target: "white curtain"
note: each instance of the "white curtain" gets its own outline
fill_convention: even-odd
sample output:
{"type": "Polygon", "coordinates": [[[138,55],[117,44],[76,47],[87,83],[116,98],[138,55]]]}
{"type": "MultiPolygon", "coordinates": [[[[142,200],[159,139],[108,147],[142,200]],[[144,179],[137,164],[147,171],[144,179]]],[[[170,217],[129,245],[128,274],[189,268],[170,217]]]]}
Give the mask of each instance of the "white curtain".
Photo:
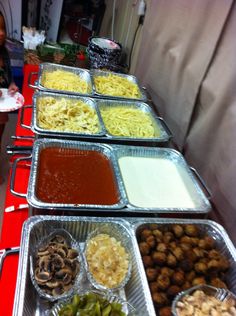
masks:
{"type": "Polygon", "coordinates": [[[236,122],[236,40],[235,36],[236,24],[236,5],[234,0],[158,0],[148,1],[148,5],[143,28],[143,36],[138,60],[139,60],[135,73],[143,85],[147,87],[158,110],[168,124],[173,133],[175,142],[184,154],[188,162],[198,170],[212,192],[212,200],[216,208],[210,215],[224,226],[234,242],[236,243],[236,231],[234,227],[236,223],[236,122]]]}

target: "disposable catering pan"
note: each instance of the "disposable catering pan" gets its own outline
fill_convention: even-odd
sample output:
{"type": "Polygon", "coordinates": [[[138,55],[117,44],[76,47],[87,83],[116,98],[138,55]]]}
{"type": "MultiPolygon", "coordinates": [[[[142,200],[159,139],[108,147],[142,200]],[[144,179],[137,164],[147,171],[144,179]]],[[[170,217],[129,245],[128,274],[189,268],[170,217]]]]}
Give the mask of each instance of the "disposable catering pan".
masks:
{"type": "MultiPolygon", "coordinates": [[[[62,65],[55,64],[51,63],[42,63],[39,67],[39,72],[37,73],[32,73],[29,77],[28,84],[31,88],[46,91],[56,92],[60,93],[73,94],[85,96],[92,96],[93,92],[91,77],[89,71],[84,69],[62,65]],[[83,92],[74,91],[70,91],[66,88],[62,89],[49,88],[44,82],[45,74],[50,73],[51,73],[56,71],[59,70],[78,76],[78,78],[82,80],[87,86],[83,92]],[[31,78],[33,74],[38,74],[38,80],[36,80],[34,86],[31,82],[31,78]]],[[[57,81],[60,82],[60,80],[57,81]]]]}
{"type": "MultiPolygon", "coordinates": [[[[228,260],[229,264],[229,269],[224,273],[225,281],[229,289],[234,293],[236,293],[236,250],[225,230],[222,226],[215,222],[210,220],[191,219],[165,219],[135,218],[130,218],[126,220],[131,224],[132,238],[135,238],[138,242],[138,237],[140,241],[140,231],[143,231],[145,229],[150,229],[151,225],[157,225],[158,229],[162,230],[166,229],[172,225],[189,225],[187,224],[196,225],[199,229],[200,233],[211,237],[214,241],[214,248],[223,256],[228,260]]],[[[145,296],[149,306],[154,308],[153,302],[150,294],[150,290],[145,290],[145,296]]],[[[143,280],[145,280],[143,285],[146,289],[149,288],[144,269],[140,269],[140,273],[145,275],[142,276],[143,280]]],[[[138,244],[136,244],[137,252],[139,252],[138,259],[142,260],[138,244]]],[[[152,316],[157,315],[153,311],[152,316]]]]}
{"type": "Polygon", "coordinates": [[[58,93],[62,93],[94,97],[96,98],[123,99],[138,101],[146,101],[147,99],[145,91],[139,85],[136,77],[132,75],[127,75],[113,72],[109,72],[98,70],[93,70],[89,71],[84,69],[62,65],[55,64],[51,63],[42,63],[39,67],[39,73],[33,72],[31,73],[28,80],[28,84],[31,88],[46,91],[58,93]],[[126,79],[128,83],[132,84],[138,92],[138,95],[134,97],[130,96],[114,95],[98,93],[95,83],[96,78],[100,77],[108,77],[109,75],[118,76],[118,78],[126,79]],[[87,86],[85,90],[82,92],[78,90],[72,91],[66,87],[61,89],[53,88],[48,87],[47,83],[44,82],[45,78],[45,74],[50,73],[57,71],[58,70],[64,71],[66,72],[77,75],[87,86]],[[38,75],[38,78],[33,85],[31,82],[32,75],[36,74],[38,75]]]}
{"type": "MultiPolygon", "coordinates": [[[[88,235],[95,230],[105,226],[113,231],[117,235],[119,235],[123,242],[129,249],[132,267],[131,277],[125,287],[113,293],[129,302],[137,311],[136,315],[153,315],[153,307],[148,303],[147,287],[141,261],[137,256],[139,256],[135,238],[131,236],[130,226],[129,223],[121,219],[92,217],[70,217],[62,216],[58,217],[54,216],[37,216],[29,218],[24,224],[22,232],[21,240],[20,255],[14,305],[13,316],[48,315],[53,304],[45,300],[41,300],[32,284],[30,277],[30,256],[34,255],[35,249],[39,242],[55,230],[60,229],[66,230],[79,243],[82,249],[88,235]]],[[[89,283],[87,277],[80,285],[80,290],[93,288],[89,283]]]]}
{"type": "Polygon", "coordinates": [[[11,181],[11,192],[16,195],[24,196],[33,208],[47,210],[62,210],[69,213],[86,210],[86,214],[95,209],[101,213],[110,212],[126,215],[138,213],[142,214],[175,215],[206,215],[211,209],[210,202],[181,154],[173,149],[115,145],[111,145],[51,139],[38,139],[34,143],[30,176],[27,194],[20,194],[14,190],[16,167],[20,160],[25,160],[25,157],[16,159],[14,163],[11,181]],[[88,164],[87,166],[83,164],[83,168],[75,170],[71,160],[75,150],[75,156],[79,158],[73,164],[80,166],[88,151],[95,155],[104,155],[105,160],[110,163],[112,177],[107,184],[104,170],[99,167],[99,162],[87,160],[83,162],[88,164]],[[81,202],[68,200],[68,196],[81,195],[82,191],[84,195],[81,202]],[[84,182],[87,178],[96,184],[90,191],[84,182]],[[85,203],[84,199],[88,197],[93,199],[91,203],[85,203]],[[64,161],[64,165],[58,165],[57,159],[64,161]],[[105,194],[105,199],[98,203],[95,199],[103,199],[105,194]],[[47,150],[47,155],[43,160],[42,156],[47,150]],[[84,178],[79,177],[82,169],[84,178]],[[56,156],[51,153],[56,150],[56,156]]]}
{"type": "MultiPolygon", "coordinates": [[[[144,103],[147,99],[144,89],[141,88],[136,77],[132,75],[129,75],[123,74],[107,71],[95,70],[91,70],[90,72],[92,80],[93,88],[93,93],[95,97],[114,99],[128,99],[136,101],[144,101],[144,103]],[[121,94],[119,95],[114,92],[110,93],[105,91],[102,93],[100,92],[97,85],[96,86],[96,81],[99,77],[110,78],[110,76],[114,76],[115,77],[120,78],[123,80],[127,80],[127,82],[133,85],[137,91],[138,95],[136,96],[126,96],[121,94]]],[[[118,88],[118,84],[114,83],[113,83],[109,85],[113,88],[118,88]]],[[[105,89],[109,83],[105,83],[104,85],[105,89]]],[[[121,85],[123,86],[123,82],[121,85]]]]}
{"type": "Polygon", "coordinates": [[[104,126],[99,113],[96,102],[92,99],[87,97],[82,97],[78,96],[53,93],[48,92],[36,91],[33,96],[33,105],[32,128],[33,132],[39,135],[45,136],[68,138],[66,137],[75,138],[91,138],[99,136],[103,136],[105,133],[104,126]],[[45,105],[47,113],[43,113],[43,110],[39,111],[40,103],[50,98],[51,98],[55,112],[51,114],[51,121],[47,121],[45,125],[47,124],[51,124],[47,127],[42,127],[42,123],[45,123],[45,118],[43,117],[44,122],[40,122],[40,114],[44,114],[45,117],[50,111],[50,105],[45,105]],[[69,125],[65,131],[61,130],[61,125],[65,127],[64,122],[65,121],[69,122],[70,117],[74,118],[73,123],[72,129],[71,131],[69,125]],[[70,108],[68,104],[74,104],[79,107],[81,105],[76,102],[81,102],[85,105],[83,110],[76,112],[76,108],[70,108]],[[55,107],[56,102],[65,103],[61,106],[60,110],[55,107]],[[81,132],[73,131],[77,125],[81,128],[81,132]],[[58,120],[63,120],[63,122],[58,122],[62,125],[57,124],[58,120]],[[94,132],[90,130],[95,128],[98,128],[94,132]],[[54,119],[55,121],[54,127],[52,124],[54,119]]]}
{"type": "Polygon", "coordinates": [[[122,182],[119,179],[119,169],[113,151],[109,146],[102,144],[80,142],[50,139],[39,139],[34,142],[32,154],[32,161],[27,194],[19,193],[15,192],[14,187],[15,167],[20,160],[25,160],[25,158],[19,158],[16,160],[11,181],[11,192],[17,195],[26,197],[29,204],[34,207],[39,208],[50,209],[54,208],[58,209],[77,210],[85,208],[110,209],[122,209],[127,203],[122,182]]]}
{"type": "MultiPolygon", "coordinates": [[[[82,139],[88,141],[92,141],[109,143],[128,144],[138,144],[144,146],[149,146],[156,145],[163,146],[167,144],[171,137],[171,133],[163,120],[155,115],[155,114],[148,104],[142,102],[122,101],[101,99],[101,100],[85,97],[75,96],[48,92],[38,91],[33,94],[33,112],[31,128],[37,136],[37,138],[43,137],[73,139],[82,139]],[[115,119],[120,114],[112,112],[118,108],[126,111],[124,118],[121,123],[124,129],[126,128],[132,132],[132,128],[138,133],[144,136],[118,136],[111,133],[106,127],[106,125],[102,117],[102,109],[109,110],[115,119]],[[86,109],[75,115],[72,109],[71,115],[68,103],[80,101],[85,103],[88,108],[95,111],[97,119],[98,130],[94,132],[88,130],[87,126],[92,122],[94,127],[94,119],[86,112],[86,109]],[[55,113],[50,113],[50,106],[46,107],[46,112],[43,114],[43,110],[39,110],[40,102],[51,97],[55,102],[63,100],[66,104],[60,108],[61,114],[56,109],[55,104],[52,105],[55,113]],[[134,111],[139,111],[141,115],[145,115],[147,122],[147,128],[151,129],[151,136],[148,138],[146,130],[140,131],[137,126],[138,122],[135,126],[135,115],[134,111]],[[63,131],[61,126],[65,127],[60,120],[63,119],[68,121],[71,116],[73,119],[74,128],[75,128],[76,120],[83,129],[81,132],[71,131],[68,129],[63,131]],[[45,117],[49,112],[50,114],[50,121],[45,117]],[[45,120],[47,121],[48,127],[45,127],[45,120]],[[54,126],[52,124],[52,120],[56,120],[54,126]],[[134,123],[134,126],[129,126],[134,123]],[[127,113],[127,111],[132,111],[127,113]]],[[[115,126],[120,125],[120,118],[118,117],[118,123],[114,122],[113,126],[116,128],[115,133],[119,132],[115,126]]],[[[23,123],[23,118],[21,118],[21,123],[22,127],[30,128],[23,123]]],[[[109,125],[112,119],[109,115],[109,125]]],[[[25,113],[22,110],[22,115],[25,113]]]]}

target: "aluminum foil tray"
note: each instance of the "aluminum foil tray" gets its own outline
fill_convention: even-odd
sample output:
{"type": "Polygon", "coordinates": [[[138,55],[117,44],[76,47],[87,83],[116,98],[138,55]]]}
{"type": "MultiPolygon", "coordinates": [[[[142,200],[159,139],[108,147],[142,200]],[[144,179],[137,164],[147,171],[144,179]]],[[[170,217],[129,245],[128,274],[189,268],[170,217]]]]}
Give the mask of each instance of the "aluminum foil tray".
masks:
{"type": "Polygon", "coordinates": [[[32,129],[34,133],[41,135],[46,135],[50,137],[64,137],[62,138],[71,137],[75,138],[86,136],[93,137],[100,136],[105,134],[104,126],[102,121],[95,101],[90,98],[86,97],[81,97],[72,95],[68,95],[56,93],[38,91],[34,93],[33,98],[33,106],[32,129]],[[37,101],[38,103],[41,99],[51,97],[56,100],[61,100],[62,98],[69,101],[81,101],[85,103],[88,107],[94,110],[96,114],[98,119],[99,129],[97,133],[84,133],[74,132],[55,130],[46,129],[41,127],[40,126],[38,119],[38,108],[37,101]]]}
{"type": "Polygon", "coordinates": [[[141,111],[149,116],[152,122],[152,124],[154,128],[154,137],[146,138],[116,136],[109,133],[104,122],[104,120],[103,123],[106,131],[106,135],[108,139],[115,141],[146,142],[146,143],[157,142],[168,142],[170,138],[170,134],[167,131],[162,122],[155,114],[149,105],[143,102],[122,101],[112,100],[101,99],[97,100],[98,109],[99,109],[102,120],[101,110],[103,109],[110,108],[114,108],[118,107],[127,108],[137,109],[141,111]]]}
{"type": "Polygon", "coordinates": [[[32,156],[32,163],[27,194],[26,198],[28,202],[33,209],[50,210],[58,211],[63,210],[68,214],[74,211],[82,211],[86,210],[91,212],[96,209],[102,213],[107,212],[111,212],[119,214],[121,212],[128,215],[136,213],[151,215],[152,214],[167,215],[180,214],[193,215],[206,214],[212,209],[210,203],[195,177],[180,153],[172,149],[164,148],[146,148],[135,146],[108,145],[102,144],[81,142],[50,139],[37,139],[34,144],[32,156]],[[41,150],[49,147],[55,147],[65,150],[69,148],[93,150],[103,153],[110,161],[112,166],[119,195],[119,202],[111,205],[79,204],[73,204],[45,203],[36,198],[36,185],[38,172],[39,160],[41,150]],[[165,171],[165,164],[170,165],[165,171]],[[140,160],[142,165],[136,164],[140,160]],[[151,170],[148,165],[152,166],[151,170]],[[159,161],[163,161],[161,165],[159,161]],[[158,181],[156,185],[156,178],[158,181]]]}
{"type": "Polygon", "coordinates": [[[51,63],[42,63],[39,68],[38,79],[35,83],[36,87],[41,90],[55,92],[70,94],[75,94],[79,95],[92,96],[93,92],[91,77],[89,71],[79,68],[62,65],[55,64],[51,63]],[[77,93],[72,91],[62,90],[51,89],[44,86],[43,81],[43,76],[45,72],[51,72],[56,70],[60,70],[70,72],[76,74],[88,84],[88,88],[86,92],[84,93],[77,93]]]}
{"type": "MultiPolygon", "coordinates": [[[[225,230],[222,226],[215,222],[210,220],[184,219],[171,219],[137,218],[130,218],[126,220],[131,224],[132,238],[137,240],[137,235],[140,229],[154,223],[160,226],[165,226],[173,224],[196,224],[200,229],[204,233],[212,237],[215,241],[216,247],[222,255],[223,255],[229,260],[230,264],[230,268],[226,275],[226,281],[228,285],[230,290],[234,293],[236,293],[236,250],[228,235],[225,230]]],[[[151,297],[149,289],[144,292],[145,294],[145,298],[152,311],[151,315],[155,316],[154,307],[151,297]]],[[[144,269],[140,269],[141,276],[143,280],[143,285],[146,289],[149,288],[146,277],[144,269]]],[[[142,259],[138,248],[136,250],[139,254],[138,259],[142,259]]],[[[136,243],[136,248],[138,245],[136,243]]]]}
{"type": "MultiPolygon", "coordinates": [[[[150,297],[148,300],[148,288],[138,250],[136,240],[130,229],[129,223],[121,219],[109,218],[89,217],[39,216],[35,216],[30,218],[24,223],[22,232],[18,272],[13,314],[15,316],[48,315],[48,312],[52,306],[52,303],[41,299],[38,295],[31,282],[30,275],[30,266],[29,257],[35,252],[35,245],[51,232],[56,229],[64,229],[70,233],[74,239],[78,241],[83,248],[87,235],[96,229],[104,225],[111,227],[113,231],[120,235],[129,248],[132,262],[132,270],[131,277],[124,289],[119,290],[117,294],[130,303],[136,309],[137,315],[146,315],[144,316],[154,315],[150,297]]],[[[83,284],[84,289],[91,288],[86,278],[83,284]]]]}
{"type": "Polygon", "coordinates": [[[120,170],[121,178],[126,191],[128,202],[127,208],[135,212],[145,210],[146,213],[154,211],[158,213],[206,213],[210,211],[211,207],[210,203],[183,157],[180,153],[175,150],[167,148],[144,148],[136,146],[120,146],[116,145],[114,149],[120,170]],[[145,161],[145,165],[139,162],[136,165],[135,158],[139,160],[143,158],[151,158],[150,161],[145,161]],[[153,196],[155,198],[159,194],[158,200],[145,205],[144,198],[151,201],[153,196]],[[153,160],[155,164],[162,162],[157,170],[156,165],[154,169],[148,169],[153,160]],[[156,188],[156,184],[151,184],[152,179],[156,180],[160,179],[160,183],[157,183],[160,193],[156,188]],[[179,195],[177,191],[180,187],[184,189],[180,193],[181,199],[174,201],[174,195],[177,200],[179,195]],[[126,159],[127,162],[125,167],[122,171],[121,159],[126,159]],[[145,177],[147,183],[143,182],[144,179],[141,176],[145,177]],[[164,169],[167,163],[168,169],[164,169]],[[131,186],[135,189],[130,190],[131,186]],[[133,160],[129,162],[130,157],[133,160]],[[161,201],[164,196],[164,202],[161,201]],[[175,181],[175,174],[176,176],[176,184],[175,181]]]}
{"type": "Polygon", "coordinates": [[[135,101],[144,101],[144,103],[147,99],[146,95],[144,91],[139,85],[136,77],[132,75],[129,75],[117,73],[108,72],[99,70],[91,70],[90,73],[92,78],[93,90],[94,91],[93,95],[96,97],[102,98],[117,99],[124,99],[129,100],[133,99],[135,101]],[[138,98],[132,98],[116,96],[112,96],[107,94],[102,94],[97,91],[94,79],[99,76],[103,76],[106,77],[112,74],[113,74],[120,77],[125,78],[137,86],[140,93],[140,97],[138,98]]]}
{"type": "Polygon", "coordinates": [[[111,147],[107,145],[101,144],[80,142],[60,140],[44,139],[35,140],[32,155],[32,161],[27,194],[26,198],[30,205],[36,208],[52,209],[56,209],[79,210],[85,208],[89,209],[92,208],[100,209],[104,210],[119,209],[123,208],[127,203],[124,188],[119,176],[119,169],[111,147]],[[72,149],[70,148],[81,150],[93,150],[101,153],[108,158],[111,164],[112,169],[116,183],[117,190],[118,194],[118,201],[116,204],[108,205],[82,204],[72,204],[50,203],[44,202],[40,200],[36,197],[36,186],[37,180],[40,155],[41,149],[50,148],[58,148],[62,150],[72,149]]]}
{"type": "Polygon", "coordinates": [[[83,139],[87,141],[95,141],[109,143],[116,143],[120,144],[124,143],[144,145],[157,144],[165,144],[170,140],[171,135],[165,126],[162,119],[158,118],[148,104],[142,102],[122,101],[101,99],[101,100],[92,98],[68,95],[41,91],[36,91],[33,96],[33,105],[32,128],[33,132],[37,134],[38,138],[42,137],[74,139],[83,139]],[[43,128],[39,126],[38,119],[38,109],[37,102],[41,99],[49,96],[59,100],[63,98],[67,100],[80,100],[86,103],[89,107],[94,108],[97,114],[100,126],[100,130],[96,133],[85,133],[58,131],[43,128]],[[150,116],[155,133],[154,137],[147,138],[129,137],[116,136],[109,133],[106,128],[103,120],[101,114],[100,109],[105,108],[115,107],[117,106],[122,107],[126,107],[138,109],[143,112],[150,116]]]}

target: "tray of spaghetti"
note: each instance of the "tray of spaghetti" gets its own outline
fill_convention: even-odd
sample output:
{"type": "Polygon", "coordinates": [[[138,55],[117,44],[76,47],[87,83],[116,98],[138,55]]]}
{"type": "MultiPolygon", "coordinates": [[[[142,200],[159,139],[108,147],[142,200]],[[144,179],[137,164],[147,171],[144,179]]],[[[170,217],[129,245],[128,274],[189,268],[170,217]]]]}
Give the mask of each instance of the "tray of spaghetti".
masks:
{"type": "Polygon", "coordinates": [[[152,143],[164,144],[168,142],[171,136],[168,128],[161,118],[157,117],[149,105],[143,102],[123,101],[90,98],[86,97],[40,91],[36,91],[33,97],[33,106],[32,129],[39,137],[76,138],[82,138],[88,140],[93,140],[110,143],[137,143],[145,145],[152,143]]]}
{"type": "Polygon", "coordinates": [[[131,99],[137,101],[146,101],[146,96],[143,89],[140,86],[136,77],[132,75],[128,75],[119,73],[104,71],[98,70],[90,71],[91,76],[93,85],[94,95],[95,97],[99,97],[113,99],[131,99]]]}
{"type": "Polygon", "coordinates": [[[91,96],[93,92],[91,77],[89,71],[79,68],[62,65],[55,64],[51,63],[43,63],[39,65],[38,79],[34,85],[28,84],[33,88],[45,91],[47,91],[71,94],[91,96]]]}
{"type": "Polygon", "coordinates": [[[33,106],[32,129],[36,134],[45,136],[68,137],[78,137],[87,136],[92,137],[105,135],[104,126],[99,113],[96,102],[90,98],[86,97],[39,91],[34,93],[33,100],[33,106]]]}
{"type": "Polygon", "coordinates": [[[98,107],[105,129],[107,139],[115,141],[140,142],[144,142],[148,144],[152,142],[164,143],[169,141],[171,134],[168,128],[161,118],[157,117],[156,115],[149,105],[140,101],[137,102],[131,101],[111,100],[103,99],[99,99],[97,102],[98,107]]]}

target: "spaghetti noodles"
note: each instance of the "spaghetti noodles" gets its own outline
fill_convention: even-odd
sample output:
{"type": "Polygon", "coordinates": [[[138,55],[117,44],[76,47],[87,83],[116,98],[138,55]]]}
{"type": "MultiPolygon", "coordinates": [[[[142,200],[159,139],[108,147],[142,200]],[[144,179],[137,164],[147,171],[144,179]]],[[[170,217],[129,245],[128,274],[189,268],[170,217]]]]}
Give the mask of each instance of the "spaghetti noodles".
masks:
{"type": "Polygon", "coordinates": [[[101,115],[105,125],[108,131],[111,135],[120,136],[134,137],[139,138],[150,138],[158,135],[154,128],[152,120],[148,114],[138,109],[121,106],[115,107],[108,107],[100,108],[101,115]]]}
{"type": "Polygon", "coordinates": [[[123,97],[138,99],[140,97],[140,93],[139,89],[137,85],[126,78],[116,75],[110,74],[107,76],[96,76],[94,79],[96,90],[99,94],[107,95],[123,97]]]}
{"type": "Polygon", "coordinates": [[[80,93],[86,93],[88,90],[88,84],[85,80],[80,78],[80,76],[74,73],[66,71],[60,70],[56,70],[51,72],[47,71],[46,70],[44,74],[43,72],[42,80],[42,84],[47,88],[59,90],[72,91],[80,93]]]}
{"type": "Polygon", "coordinates": [[[49,130],[60,131],[74,132],[96,134],[99,130],[99,121],[95,110],[84,102],[80,100],[71,100],[63,98],[58,99],[51,97],[46,97],[42,98],[39,98],[37,104],[37,120],[39,127],[49,130]]]}

